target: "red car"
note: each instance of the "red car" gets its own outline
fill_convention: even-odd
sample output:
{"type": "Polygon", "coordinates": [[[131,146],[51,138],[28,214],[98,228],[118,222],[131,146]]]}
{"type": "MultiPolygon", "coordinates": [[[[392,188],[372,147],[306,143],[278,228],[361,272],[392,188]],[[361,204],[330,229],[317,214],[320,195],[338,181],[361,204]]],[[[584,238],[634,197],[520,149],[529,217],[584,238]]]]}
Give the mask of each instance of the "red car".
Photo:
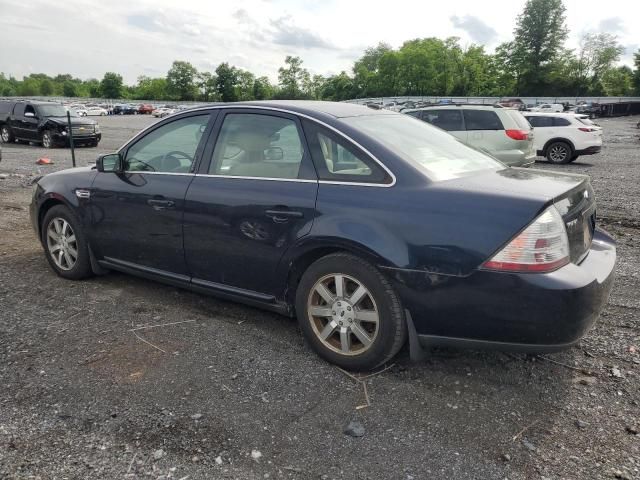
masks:
{"type": "Polygon", "coordinates": [[[138,107],[138,113],[141,114],[151,114],[154,110],[155,108],[150,104],[140,104],[138,107]]]}

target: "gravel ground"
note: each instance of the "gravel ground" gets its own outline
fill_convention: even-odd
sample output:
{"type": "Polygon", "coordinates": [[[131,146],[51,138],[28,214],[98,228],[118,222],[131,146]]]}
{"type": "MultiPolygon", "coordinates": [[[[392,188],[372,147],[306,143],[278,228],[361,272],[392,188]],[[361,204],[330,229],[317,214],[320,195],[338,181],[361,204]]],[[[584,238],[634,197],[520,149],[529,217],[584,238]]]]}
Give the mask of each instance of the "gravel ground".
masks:
{"type": "MultiPolygon", "coordinates": [[[[541,357],[488,352],[435,350],[424,363],[411,364],[405,351],[383,372],[358,381],[317,358],[304,344],[294,320],[116,273],[82,282],[64,281],[51,272],[28,222],[29,178],[39,172],[34,160],[45,155],[55,160],[54,166],[40,168],[42,173],[71,166],[68,149],[45,150],[29,145],[4,145],[0,174],[0,478],[143,478],[176,479],[232,478],[343,479],[546,479],[640,478],[640,328],[637,320],[640,309],[640,132],[634,129],[636,118],[600,120],[605,129],[605,147],[600,155],[580,158],[574,165],[551,167],[541,162],[534,167],[590,174],[597,195],[601,222],[620,242],[616,285],[600,320],[579,346],[563,353],[541,357]],[[185,322],[133,331],[138,327],[185,322]],[[343,433],[350,422],[354,436],[343,433]]],[[[140,116],[100,118],[104,139],[98,148],[82,148],[77,153],[79,166],[95,158],[96,153],[113,150],[154,119],[140,116]]]]}

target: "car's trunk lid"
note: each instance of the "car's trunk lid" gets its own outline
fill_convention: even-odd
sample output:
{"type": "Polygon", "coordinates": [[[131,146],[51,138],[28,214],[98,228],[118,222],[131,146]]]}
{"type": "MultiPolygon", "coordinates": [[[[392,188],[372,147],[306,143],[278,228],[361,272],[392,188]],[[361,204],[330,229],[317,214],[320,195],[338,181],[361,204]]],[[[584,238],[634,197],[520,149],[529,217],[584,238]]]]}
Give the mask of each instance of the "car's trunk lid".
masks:
{"type": "MultiPolygon", "coordinates": [[[[516,197],[531,204],[533,218],[524,218],[520,229],[524,229],[547,205],[554,204],[565,222],[570,248],[570,260],[574,263],[579,263],[588,253],[594,233],[596,217],[596,206],[594,193],[589,181],[589,177],[584,175],[568,174],[550,171],[512,168],[501,170],[489,171],[435,184],[436,187],[454,188],[490,195],[503,195],[505,203],[516,197]]],[[[519,232],[513,231],[514,236],[519,232]]]]}
{"type": "Polygon", "coordinates": [[[574,263],[580,263],[586,256],[591,246],[596,222],[596,207],[595,196],[592,187],[587,179],[576,188],[569,191],[555,200],[554,204],[562,216],[566,227],[570,250],[570,260],[574,263]]]}

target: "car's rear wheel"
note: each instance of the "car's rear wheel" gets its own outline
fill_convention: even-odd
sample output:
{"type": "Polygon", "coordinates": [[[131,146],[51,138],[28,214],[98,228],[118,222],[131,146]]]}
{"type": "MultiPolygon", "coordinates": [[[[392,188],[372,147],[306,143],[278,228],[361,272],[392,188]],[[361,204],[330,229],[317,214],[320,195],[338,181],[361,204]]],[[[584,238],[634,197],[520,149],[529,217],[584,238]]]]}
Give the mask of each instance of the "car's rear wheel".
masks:
{"type": "Polygon", "coordinates": [[[48,149],[53,147],[53,138],[50,131],[46,130],[42,133],[41,138],[41,142],[43,147],[48,149]]]}
{"type": "Polygon", "coordinates": [[[325,360],[350,370],[368,370],[390,360],[404,344],[406,337],[406,325],[400,299],[386,278],[374,267],[360,258],[346,253],[337,253],[321,258],[310,266],[301,278],[296,295],[296,312],[301,329],[314,350],[325,360]]]}
{"type": "Polygon", "coordinates": [[[9,126],[5,125],[3,125],[0,129],[0,137],[3,143],[10,143],[14,141],[15,137],[9,126]]]}
{"type": "Polygon", "coordinates": [[[87,241],[79,222],[70,210],[66,206],[58,205],[48,210],[43,220],[41,228],[43,243],[47,260],[56,273],[64,278],[76,280],[91,276],[92,272],[87,241]]]}
{"type": "Polygon", "coordinates": [[[570,145],[565,142],[557,141],[548,146],[546,156],[547,160],[552,163],[561,164],[565,164],[570,162],[573,155],[573,151],[570,145]]]}

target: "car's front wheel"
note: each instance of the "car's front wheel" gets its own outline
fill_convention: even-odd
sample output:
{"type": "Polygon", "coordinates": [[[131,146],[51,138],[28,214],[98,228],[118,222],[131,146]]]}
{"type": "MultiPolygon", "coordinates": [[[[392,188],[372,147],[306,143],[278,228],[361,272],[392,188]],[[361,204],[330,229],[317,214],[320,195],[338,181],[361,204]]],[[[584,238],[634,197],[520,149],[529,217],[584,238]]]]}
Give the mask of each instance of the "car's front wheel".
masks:
{"type": "Polygon", "coordinates": [[[559,141],[551,144],[547,149],[546,157],[549,162],[559,164],[565,164],[570,162],[573,155],[573,152],[571,146],[565,142],[559,141]]]}
{"type": "Polygon", "coordinates": [[[64,278],[77,280],[91,276],[92,272],[87,241],[79,222],[69,208],[61,205],[57,205],[48,210],[44,217],[41,228],[43,243],[47,260],[56,273],[64,278]]]}
{"type": "Polygon", "coordinates": [[[303,275],[298,287],[296,297],[296,312],[301,329],[314,350],[324,359],[341,367],[352,370],[370,370],[394,357],[406,340],[406,325],[400,299],[387,279],[373,266],[359,257],[344,253],[337,253],[321,258],[311,265],[303,275]]]}
{"type": "Polygon", "coordinates": [[[13,133],[8,125],[3,125],[0,129],[0,137],[3,143],[10,143],[14,141],[15,139],[13,133]]]}
{"type": "Polygon", "coordinates": [[[41,142],[43,147],[49,149],[53,147],[54,146],[53,142],[53,138],[51,132],[47,130],[45,130],[42,134],[41,138],[41,142]]]}

